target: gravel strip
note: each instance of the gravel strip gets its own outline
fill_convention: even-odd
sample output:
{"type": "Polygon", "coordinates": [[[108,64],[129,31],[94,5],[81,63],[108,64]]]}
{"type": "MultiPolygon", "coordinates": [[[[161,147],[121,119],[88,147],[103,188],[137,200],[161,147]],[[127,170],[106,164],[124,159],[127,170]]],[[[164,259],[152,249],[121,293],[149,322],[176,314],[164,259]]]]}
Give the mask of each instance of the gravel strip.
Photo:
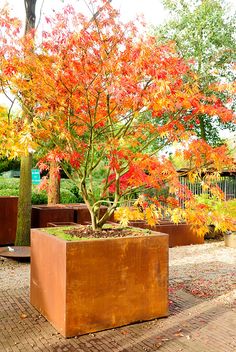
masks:
{"type": "Polygon", "coordinates": [[[215,242],[213,243],[206,243],[203,245],[199,245],[179,247],[170,249],[170,294],[180,289],[202,298],[215,298],[228,293],[228,303],[229,299],[232,303],[235,299],[236,285],[236,249],[225,247],[224,242],[215,242]]]}
{"type": "MultiPolygon", "coordinates": [[[[177,247],[169,249],[169,266],[170,288],[170,294],[180,289],[202,298],[213,298],[231,292],[236,289],[236,251],[235,249],[224,246],[224,242],[214,242],[198,245],[177,247]]],[[[1,290],[17,289],[29,286],[30,268],[30,264],[26,262],[18,262],[18,261],[0,257],[0,276],[1,290]]]]}
{"type": "Polygon", "coordinates": [[[30,267],[29,263],[25,262],[19,262],[16,260],[0,257],[0,289],[3,290],[12,290],[22,288],[28,286],[29,286],[30,271],[30,267]]]}

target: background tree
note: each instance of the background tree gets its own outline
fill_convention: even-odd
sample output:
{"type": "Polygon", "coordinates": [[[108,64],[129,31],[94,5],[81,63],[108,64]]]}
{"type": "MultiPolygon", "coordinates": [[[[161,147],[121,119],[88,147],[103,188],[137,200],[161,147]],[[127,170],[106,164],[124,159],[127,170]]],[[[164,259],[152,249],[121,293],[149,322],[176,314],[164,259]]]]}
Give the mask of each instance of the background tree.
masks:
{"type": "MultiPolygon", "coordinates": [[[[225,0],[195,0],[190,2],[186,0],[163,0],[163,4],[170,14],[170,18],[165,24],[153,30],[159,38],[165,42],[171,40],[175,41],[178,51],[184,58],[192,60],[192,68],[197,74],[199,81],[199,86],[206,96],[213,94],[215,95],[215,105],[223,106],[231,106],[233,109],[232,88],[232,84],[235,80],[235,70],[234,65],[235,61],[236,45],[235,39],[236,19],[235,15],[230,16],[231,9],[225,0]],[[218,89],[215,88],[218,84],[218,89]]],[[[235,123],[226,120],[222,122],[216,114],[213,120],[207,113],[200,113],[198,119],[192,124],[198,136],[206,140],[213,145],[221,143],[218,130],[228,128],[235,131],[235,123]]]]}

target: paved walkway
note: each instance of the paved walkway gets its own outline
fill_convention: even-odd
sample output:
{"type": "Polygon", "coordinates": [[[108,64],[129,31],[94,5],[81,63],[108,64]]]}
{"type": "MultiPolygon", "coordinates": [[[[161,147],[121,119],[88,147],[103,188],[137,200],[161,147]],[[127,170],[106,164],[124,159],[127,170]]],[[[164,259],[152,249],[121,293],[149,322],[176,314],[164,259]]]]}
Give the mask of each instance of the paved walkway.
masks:
{"type": "Polygon", "coordinates": [[[64,339],[29,303],[29,273],[30,265],[26,263],[20,263],[7,259],[0,259],[0,352],[26,352],[33,351],[64,352],[68,351],[89,352],[131,352],[146,351],[175,352],[179,351],[204,352],[236,352],[236,346],[236,250],[224,247],[223,242],[183,247],[170,249],[170,314],[168,318],[154,320],[96,333],[68,339],[64,339]]]}

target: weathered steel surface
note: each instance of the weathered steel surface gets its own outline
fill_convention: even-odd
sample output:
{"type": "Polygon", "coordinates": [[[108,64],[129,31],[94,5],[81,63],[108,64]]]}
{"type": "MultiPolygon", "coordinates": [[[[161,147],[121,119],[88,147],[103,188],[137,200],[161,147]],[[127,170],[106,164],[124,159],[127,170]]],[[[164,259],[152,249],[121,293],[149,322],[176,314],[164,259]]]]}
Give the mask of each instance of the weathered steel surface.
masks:
{"type": "MultiPolygon", "coordinates": [[[[47,205],[40,205],[32,206],[31,223],[31,228],[38,228],[47,227],[47,224],[52,222],[54,223],[65,222],[63,223],[69,222],[73,222],[81,224],[87,224],[91,222],[91,219],[89,211],[86,205],[82,203],[76,203],[74,204],[69,204],[47,205]]],[[[105,206],[101,206],[100,217],[102,217],[107,209],[105,206]]],[[[113,219],[113,215],[110,218],[111,222],[113,219]]]]}
{"type": "Polygon", "coordinates": [[[151,229],[154,231],[166,233],[169,235],[169,247],[172,248],[172,247],[188,245],[195,244],[203,244],[204,242],[204,237],[200,236],[196,236],[198,235],[192,230],[190,225],[182,223],[180,224],[175,224],[168,221],[163,221],[158,224],[154,227],[150,227],[145,221],[130,221],[129,224],[131,226],[143,228],[147,229],[151,229]]]}
{"type": "Polygon", "coordinates": [[[191,229],[190,225],[186,224],[178,224],[178,225],[170,223],[171,224],[159,225],[155,226],[153,230],[156,231],[161,231],[165,233],[169,234],[169,247],[172,248],[172,247],[188,245],[195,244],[203,244],[204,242],[204,238],[203,236],[199,236],[191,229]]]}
{"type": "Polygon", "coordinates": [[[52,324],[63,336],[68,337],[102,330],[128,324],[137,321],[147,320],[168,315],[168,236],[164,234],[152,234],[148,236],[93,240],[74,242],[67,242],[34,229],[31,234],[31,302],[52,324]]]}
{"type": "Polygon", "coordinates": [[[0,256],[10,258],[30,258],[30,247],[28,246],[7,246],[9,247],[4,247],[0,248],[0,256]]]}
{"type": "Polygon", "coordinates": [[[31,228],[38,228],[47,227],[48,222],[75,222],[75,211],[72,207],[68,207],[65,205],[57,204],[59,205],[44,205],[32,206],[31,224],[31,228]]]}
{"type": "Polygon", "coordinates": [[[54,227],[69,226],[79,226],[79,224],[72,222],[49,222],[47,225],[47,227],[54,227]]]}
{"type": "Polygon", "coordinates": [[[59,332],[63,334],[65,323],[65,313],[66,291],[66,267],[65,263],[66,253],[66,247],[65,242],[54,237],[41,232],[40,230],[32,229],[31,232],[31,272],[30,295],[30,300],[33,305],[57,328],[59,332]]]}
{"type": "Polygon", "coordinates": [[[16,233],[17,215],[18,197],[13,197],[8,196],[8,197],[1,196],[0,199],[0,245],[14,244],[15,240],[16,233]]]}

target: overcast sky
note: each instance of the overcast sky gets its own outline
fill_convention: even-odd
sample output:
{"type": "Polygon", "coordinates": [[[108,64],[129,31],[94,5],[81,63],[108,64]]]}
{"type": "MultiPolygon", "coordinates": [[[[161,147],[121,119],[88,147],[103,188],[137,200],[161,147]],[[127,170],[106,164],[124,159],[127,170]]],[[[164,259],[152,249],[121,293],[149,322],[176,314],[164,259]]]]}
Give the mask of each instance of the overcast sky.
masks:
{"type": "MultiPolygon", "coordinates": [[[[168,12],[164,8],[162,4],[162,0],[111,0],[114,7],[120,10],[121,16],[124,21],[135,19],[136,15],[142,14],[148,24],[157,25],[163,23],[168,17],[168,12]]],[[[39,10],[43,4],[42,18],[45,16],[50,16],[51,10],[58,10],[67,4],[71,4],[80,11],[85,12],[86,7],[85,0],[37,0],[37,15],[39,15],[39,10]]],[[[25,15],[24,4],[24,0],[0,0],[0,7],[2,8],[6,2],[10,7],[16,15],[22,19],[24,19],[25,15]]],[[[227,3],[231,4],[232,14],[236,9],[236,0],[227,0],[227,3]]]]}
{"type": "MultiPolygon", "coordinates": [[[[162,5],[161,0],[112,0],[112,3],[115,8],[119,9],[124,20],[129,20],[133,18],[138,14],[144,14],[145,18],[148,23],[157,24],[161,23],[165,18],[167,14],[164,9],[162,5]]],[[[58,10],[59,8],[64,6],[69,3],[72,4],[82,11],[85,9],[84,0],[44,0],[43,11],[44,14],[48,16],[50,12],[54,9],[58,10]]],[[[19,17],[24,18],[24,0],[0,0],[1,7],[3,7],[6,2],[8,2],[10,6],[19,17]]],[[[39,9],[43,1],[43,0],[37,0],[37,13],[39,13],[39,9]]]]}

